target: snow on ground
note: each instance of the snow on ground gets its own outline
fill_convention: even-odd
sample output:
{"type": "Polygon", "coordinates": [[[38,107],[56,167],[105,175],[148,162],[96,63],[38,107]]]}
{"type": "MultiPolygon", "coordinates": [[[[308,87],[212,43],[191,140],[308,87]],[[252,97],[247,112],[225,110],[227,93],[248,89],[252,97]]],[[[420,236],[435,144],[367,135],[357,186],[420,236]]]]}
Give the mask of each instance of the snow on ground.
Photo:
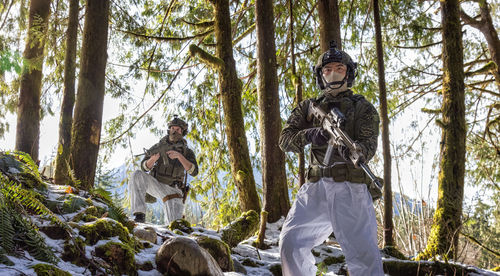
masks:
{"type": "MultiPolygon", "coordinates": [[[[269,269],[274,265],[280,264],[280,260],[278,243],[279,239],[280,229],[284,220],[283,218],[275,223],[268,224],[266,232],[265,243],[271,248],[263,250],[255,248],[251,244],[257,238],[254,237],[242,242],[236,247],[232,249],[232,257],[240,263],[242,263],[249,276],[273,276],[269,269]],[[257,265],[252,267],[252,263],[257,265]]],[[[145,223],[140,223],[135,227],[142,228],[151,227],[155,229],[158,235],[157,242],[150,248],[146,248],[135,255],[136,263],[143,264],[150,261],[156,269],[155,258],[155,254],[160,247],[163,240],[168,237],[178,236],[164,226],[145,223]]],[[[41,263],[24,251],[21,251],[18,257],[10,256],[7,257],[16,264],[12,266],[0,264],[0,275],[35,275],[34,271],[31,267],[36,264],[41,263]]],[[[329,256],[338,257],[343,255],[340,247],[333,241],[329,241],[313,249],[316,254],[316,262],[319,263],[329,256]]],[[[82,267],[60,260],[57,267],[68,272],[72,275],[91,275],[90,271],[82,267]]],[[[56,251],[56,256],[60,258],[63,250],[63,240],[54,240],[42,233],[48,245],[56,251]]],[[[212,238],[220,239],[220,234],[216,231],[194,226],[192,234],[208,236],[212,238]]],[[[64,192],[66,187],[50,185],[48,197],[51,200],[56,200],[64,192]]],[[[334,264],[323,269],[324,275],[331,276],[336,275],[342,267],[342,264],[334,264]]],[[[138,270],[138,276],[161,276],[162,274],[155,269],[148,271],[138,270]]],[[[477,269],[478,274],[469,274],[472,276],[499,276],[499,273],[477,269]]],[[[101,241],[91,247],[87,245],[85,249],[88,258],[96,247],[108,241],[101,241]]],[[[61,220],[68,221],[77,213],[60,216],[61,220]]],[[[234,272],[225,272],[224,276],[240,276],[245,274],[234,272]]],[[[39,226],[48,224],[47,223],[35,217],[35,221],[39,226]]],[[[118,241],[118,238],[114,237],[109,240],[118,241]]],[[[95,204],[102,204],[97,202],[94,201],[95,204]]]]}

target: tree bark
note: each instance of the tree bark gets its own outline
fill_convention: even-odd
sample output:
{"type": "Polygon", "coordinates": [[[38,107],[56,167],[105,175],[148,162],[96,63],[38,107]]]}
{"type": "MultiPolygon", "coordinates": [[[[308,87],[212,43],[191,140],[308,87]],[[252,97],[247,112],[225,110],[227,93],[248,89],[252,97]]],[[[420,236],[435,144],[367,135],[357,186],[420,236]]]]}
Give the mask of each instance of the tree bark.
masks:
{"type": "Polygon", "coordinates": [[[318,0],[318,11],[320,27],[320,46],[321,52],[326,52],[330,47],[330,41],[335,40],[338,49],[342,49],[341,37],[340,28],[340,18],[337,0],[318,0]]]}
{"type": "Polygon", "coordinates": [[[79,2],[78,0],[70,0],[69,13],[69,19],[67,31],[65,60],[64,77],[64,86],[63,97],[60,116],[59,131],[59,140],[56,161],[55,175],[54,178],[55,183],[61,185],[66,184],[69,179],[69,160],[71,140],[71,130],[74,104],[75,100],[75,77],[76,63],[77,41],[78,24],[79,2]]]}
{"type": "Polygon", "coordinates": [[[273,1],[269,0],[255,0],[256,25],[257,41],[257,65],[258,81],[257,88],[258,96],[261,151],[264,210],[268,212],[268,221],[272,223],[286,216],[290,207],[286,177],[285,162],[285,154],[279,147],[279,138],[281,131],[281,123],[279,99],[275,38],[275,31],[273,9],[273,1]]]}
{"type": "Polygon", "coordinates": [[[391,158],[389,132],[389,122],[387,100],[387,92],[385,78],[385,70],[383,44],[381,30],[379,6],[379,0],[373,0],[375,31],[376,45],[378,64],[378,77],[379,89],[380,111],[382,126],[382,141],[384,165],[384,216],[383,220],[384,228],[384,246],[395,246],[393,234],[393,229],[394,227],[392,218],[393,212],[392,192],[391,175],[391,158]]]}
{"type": "Polygon", "coordinates": [[[495,77],[496,83],[500,92],[500,40],[497,32],[493,23],[487,1],[485,0],[478,1],[480,8],[480,16],[482,20],[478,21],[470,17],[463,11],[461,11],[461,17],[465,23],[481,31],[486,39],[489,51],[491,56],[491,60],[496,64],[495,69],[491,71],[495,77]]]}
{"type": "MultiPolygon", "coordinates": [[[[295,104],[297,105],[303,101],[303,96],[302,89],[303,91],[302,81],[302,77],[298,76],[296,70],[295,47],[294,19],[293,14],[293,0],[289,0],[290,25],[289,30],[290,30],[289,34],[291,43],[290,44],[291,50],[292,76],[292,80],[295,90],[295,104]]],[[[298,170],[299,188],[305,183],[305,156],[303,148],[298,155],[298,170]]]]}
{"type": "Polygon", "coordinates": [[[215,11],[215,21],[216,57],[223,61],[223,65],[218,67],[220,93],[222,97],[226,133],[230,156],[231,168],[231,172],[235,182],[238,191],[240,206],[243,212],[253,210],[260,214],[260,201],[257,193],[244,126],[244,121],[241,103],[242,93],[242,84],[240,79],[238,78],[233,53],[231,34],[231,23],[228,0],[211,0],[215,11]]]}
{"type": "Polygon", "coordinates": [[[443,48],[443,56],[442,120],[440,124],[442,128],[440,163],[440,170],[438,178],[438,197],[437,206],[434,216],[434,221],[425,251],[417,257],[420,259],[428,259],[435,256],[440,255],[446,258],[456,258],[461,222],[464,186],[466,129],[465,112],[465,103],[462,36],[459,9],[459,0],[442,0],[441,5],[443,48]]]}
{"type": "Polygon", "coordinates": [[[16,142],[15,149],[30,154],[33,160],[37,163],[39,155],[40,113],[40,100],[43,74],[42,73],[44,58],[44,50],[49,17],[51,0],[31,0],[30,3],[28,33],[25,49],[23,55],[26,64],[21,76],[20,93],[18,107],[18,112],[16,134],[16,142]]]}
{"type": "Polygon", "coordinates": [[[99,148],[103,106],[105,87],[105,74],[107,55],[108,18],[109,14],[109,0],[88,0],[86,6],[86,11],[84,27],[80,70],[78,82],[78,91],[75,108],[75,115],[72,129],[71,152],[72,164],[76,178],[81,181],[81,188],[88,189],[94,186],[95,171],[99,148]]]}

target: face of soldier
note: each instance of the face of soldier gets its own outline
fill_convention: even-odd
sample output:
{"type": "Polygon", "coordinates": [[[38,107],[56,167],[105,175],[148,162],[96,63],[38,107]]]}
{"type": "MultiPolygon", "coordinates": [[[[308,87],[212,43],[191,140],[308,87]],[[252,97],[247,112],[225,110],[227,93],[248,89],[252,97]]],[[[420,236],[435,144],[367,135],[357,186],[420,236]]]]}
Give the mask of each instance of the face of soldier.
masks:
{"type": "Polygon", "coordinates": [[[169,130],[169,140],[172,142],[176,142],[182,139],[182,128],[178,126],[172,126],[169,130]]]}
{"type": "Polygon", "coordinates": [[[347,68],[344,64],[336,62],[333,62],[326,64],[322,69],[323,78],[329,83],[343,80],[346,74],[347,68]]]}

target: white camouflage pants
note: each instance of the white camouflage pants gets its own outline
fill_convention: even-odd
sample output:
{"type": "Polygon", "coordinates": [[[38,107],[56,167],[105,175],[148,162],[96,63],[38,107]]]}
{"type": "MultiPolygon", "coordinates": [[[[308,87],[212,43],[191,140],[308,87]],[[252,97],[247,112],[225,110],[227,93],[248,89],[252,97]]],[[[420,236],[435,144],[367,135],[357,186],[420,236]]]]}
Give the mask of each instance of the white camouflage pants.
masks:
{"type": "MultiPolygon", "coordinates": [[[[129,194],[131,202],[131,213],[133,214],[139,212],[146,214],[146,208],[145,195],[147,193],[161,200],[167,195],[176,194],[183,194],[180,189],[162,183],[150,175],[143,171],[137,169],[132,175],[129,181],[129,194]]],[[[170,199],[164,202],[164,214],[165,224],[169,224],[176,219],[181,219],[183,214],[184,205],[181,198],[173,198],[175,199],[170,199]]]]}
{"type": "Polygon", "coordinates": [[[367,190],[367,186],[348,182],[334,182],[332,178],[322,178],[316,183],[307,183],[301,187],[283,225],[279,241],[283,276],[305,276],[316,275],[315,259],[311,252],[312,248],[324,242],[333,231],[337,240],[340,245],[345,256],[350,276],[383,276],[382,260],[377,243],[377,225],[371,197],[367,190]]]}

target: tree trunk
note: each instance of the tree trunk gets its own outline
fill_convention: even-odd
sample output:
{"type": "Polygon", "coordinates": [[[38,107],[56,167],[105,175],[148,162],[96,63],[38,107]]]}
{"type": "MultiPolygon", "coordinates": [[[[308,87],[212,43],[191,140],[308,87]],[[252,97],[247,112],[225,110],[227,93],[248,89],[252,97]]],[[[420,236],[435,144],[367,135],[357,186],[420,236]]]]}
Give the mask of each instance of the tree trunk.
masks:
{"type": "Polygon", "coordinates": [[[378,0],[373,0],[375,29],[376,37],[376,46],[378,62],[378,79],[379,87],[380,111],[382,126],[382,141],[384,165],[384,246],[395,246],[393,234],[393,229],[394,227],[392,218],[393,210],[392,194],[391,173],[391,158],[389,134],[389,123],[387,101],[387,92],[385,78],[385,70],[383,44],[381,30],[379,7],[379,3],[378,0]]]}
{"type": "Polygon", "coordinates": [[[69,179],[69,160],[71,140],[71,130],[74,104],[75,100],[75,71],[76,63],[77,41],[78,22],[79,0],[70,0],[69,13],[69,19],[67,31],[65,60],[64,77],[64,84],[63,99],[61,108],[59,128],[59,140],[56,161],[55,178],[54,176],[55,183],[61,185],[66,184],[69,179]]]}
{"type": "Polygon", "coordinates": [[[464,83],[462,34],[459,11],[459,0],[442,0],[441,4],[443,49],[443,83],[442,94],[443,98],[442,109],[442,131],[440,165],[440,170],[438,178],[438,195],[437,208],[434,215],[434,221],[425,251],[417,257],[421,259],[427,259],[439,255],[448,258],[456,258],[461,222],[464,186],[466,129],[464,83]]]}
{"type": "Polygon", "coordinates": [[[341,37],[340,28],[340,19],[338,5],[338,0],[318,0],[318,11],[320,27],[320,46],[321,52],[326,52],[330,47],[330,41],[334,40],[337,44],[338,49],[342,49],[341,37]]]}
{"type": "Polygon", "coordinates": [[[44,49],[50,11],[50,6],[51,0],[31,0],[30,3],[28,33],[23,57],[27,65],[24,69],[21,76],[20,93],[18,107],[18,113],[16,133],[16,150],[25,152],[31,155],[32,159],[37,163],[39,155],[40,113],[40,100],[43,74],[42,73],[44,57],[44,49]]]}
{"type": "MultiPolygon", "coordinates": [[[[289,34],[291,43],[290,44],[291,50],[292,76],[292,80],[295,90],[295,104],[298,105],[303,100],[302,85],[302,78],[299,76],[297,76],[296,67],[296,62],[294,50],[295,50],[295,36],[294,29],[293,6],[293,0],[289,0],[290,25],[289,30],[290,30],[289,34]]],[[[298,168],[299,188],[305,183],[305,156],[303,148],[298,155],[298,168]]]]}
{"type": "Polygon", "coordinates": [[[82,189],[88,189],[94,186],[95,171],[99,148],[103,106],[105,87],[105,74],[107,55],[108,18],[109,14],[109,0],[88,0],[86,6],[86,11],[84,27],[80,70],[78,82],[78,92],[76,101],[74,121],[72,129],[71,152],[72,164],[76,178],[81,180],[82,189]]]}
{"type": "Polygon", "coordinates": [[[262,173],[264,205],[264,210],[268,212],[268,221],[272,223],[286,216],[290,207],[286,177],[285,164],[285,154],[279,147],[279,138],[281,131],[281,123],[279,99],[275,40],[273,6],[273,1],[269,0],[255,0],[256,25],[257,41],[257,61],[258,83],[257,90],[258,94],[259,114],[260,136],[262,167],[262,173]]]}
{"type": "Polygon", "coordinates": [[[215,24],[216,50],[216,56],[223,61],[223,65],[218,68],[220,93],[222,97],[226,133],[230,156],[231,168],[231,172],[238,190],[240,206],[243,212],[253,210],[260,214],[260,201],[257,193],[244,126],[244,121],[241,103],[242,93],[242,84],[240,79],[238,78],[233,53],[231,34],[231,23],[228,0],[211,0],[215,10],[215,24]]]}

